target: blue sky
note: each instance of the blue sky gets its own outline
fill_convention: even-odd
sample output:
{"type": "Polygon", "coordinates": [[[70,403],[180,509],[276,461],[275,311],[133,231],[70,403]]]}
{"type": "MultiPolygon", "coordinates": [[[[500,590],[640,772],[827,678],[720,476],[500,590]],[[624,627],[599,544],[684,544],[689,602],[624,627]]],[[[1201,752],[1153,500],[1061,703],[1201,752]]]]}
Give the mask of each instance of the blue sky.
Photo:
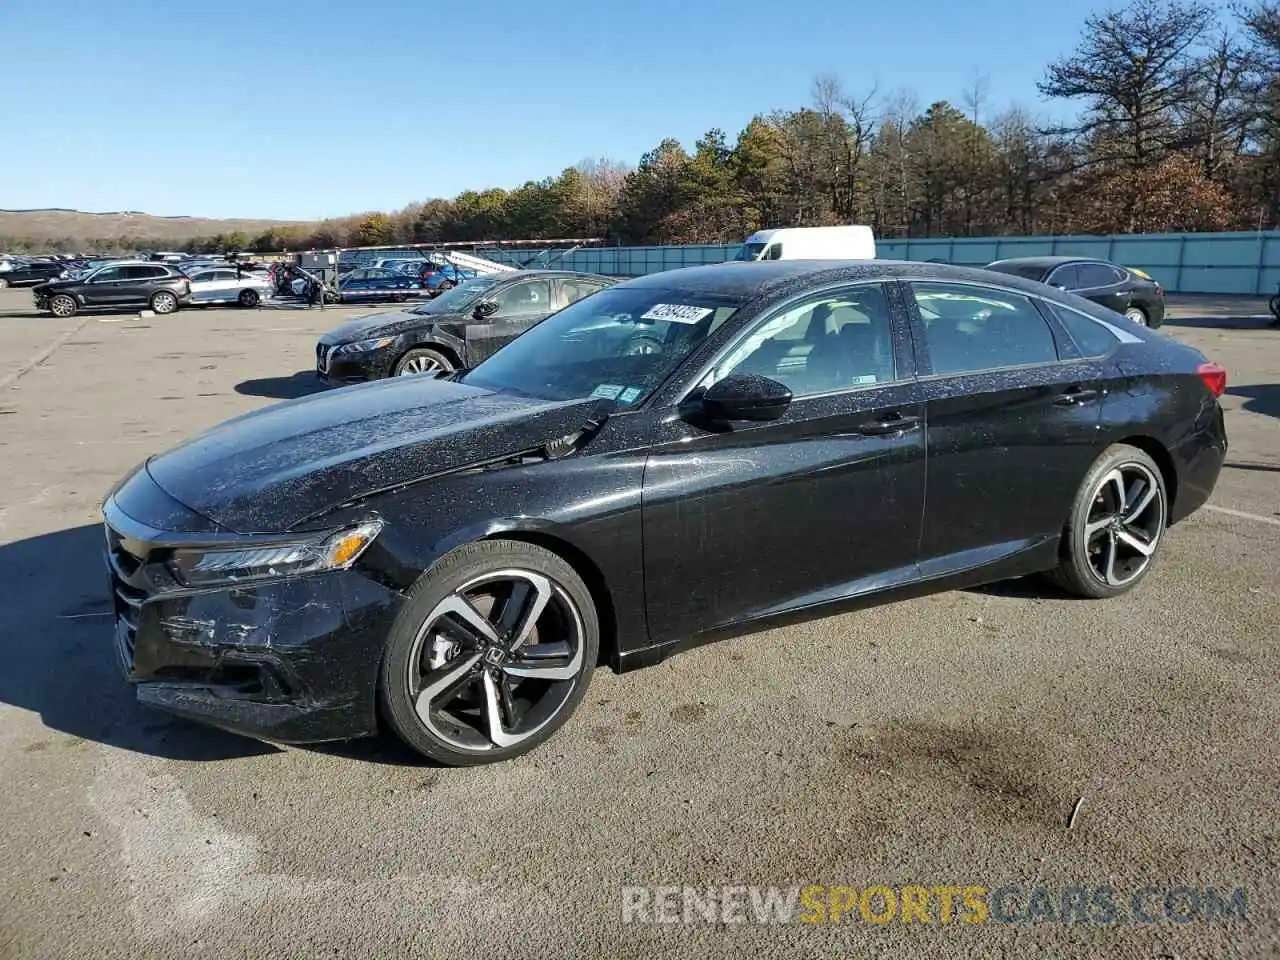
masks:
{"type": "Polygon", "coordinates": [[[604,156],[631,163],[667,135],[691,144],[707,128],[721,126],[732,138],[756,112],[806,105],[815,74],[833,72],[851,89],[912,90],[922,105],[948,97],[957,102],[976,69],[987,76],[991,110],[1017,104],[1062,116],[1069,108],[1042,105],[1034,87],[1049,61],[1073,49],[1085,16],[1105,0],[1061,0],[1048,4],[1009,0],[898,0],[892,3],[825,0],[492,0],[471,4],[402,0],[176,3],[141,0],[5,0],[0,72],[0,208],[67,207],[96,211],[129,209],[167,215],[309,218],[400,207],[419,199],[539,179],[587,157],[604,156]]]}

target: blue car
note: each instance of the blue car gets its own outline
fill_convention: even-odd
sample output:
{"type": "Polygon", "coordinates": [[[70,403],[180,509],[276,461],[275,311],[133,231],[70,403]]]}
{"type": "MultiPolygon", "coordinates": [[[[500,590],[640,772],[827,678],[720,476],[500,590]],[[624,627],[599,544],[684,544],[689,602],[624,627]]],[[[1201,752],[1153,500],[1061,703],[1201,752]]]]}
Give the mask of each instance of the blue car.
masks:
{"type": "Polygon", "coordinates": [[[382,268],[357,268],[344,275],[339,282],[339,297],[342,302],[359,302],[379,300],[388,300],[399,302],[422,296],[425,291],[424,283],[416,277],[394,270],[382,268]]]}

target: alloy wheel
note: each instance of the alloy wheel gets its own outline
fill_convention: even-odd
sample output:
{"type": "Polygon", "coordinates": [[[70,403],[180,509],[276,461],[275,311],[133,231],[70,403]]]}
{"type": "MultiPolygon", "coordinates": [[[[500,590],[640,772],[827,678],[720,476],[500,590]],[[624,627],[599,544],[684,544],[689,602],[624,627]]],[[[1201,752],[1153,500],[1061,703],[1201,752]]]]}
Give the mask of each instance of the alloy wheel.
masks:
{"type": "Polygon", "coordinates": [[[538,733],[559,714],[574,692],[585,666],[583,616],[566,590],[548,576],[528,569],[512,568],[489,573],[463,584],[434,606],[418,631],[409,656],[406,680],[409,698],[421,723],[436,737],[456,749],[472,753],[514,747],[538,733]]]}
{"type": "Polygon", "coordinates": [[[52,298],[50,302],[50,311],[57,317],[63,318],[72,316],[76,310],[76,305],[74,300],[70,296],[60,295],[52,298]]]}
{"type": "Polygon", "coordinates": [[[160,314],[167,314],[173,312],[177,306],[176,298],[171,294],[161,292],[155,295],[152,300],[152,308],[155,313],[160,314]]]}
{"type": "Polygon", "coordinates": [[[428,356],[422,355],[409,358],[400,369],[399,375],[403,376],[407,375],[432,374],[443,371],[445,367],[436,360],[428,356]]]}
{"type": "Polygon", "coordinates": [[[1091,572],[1101,582],[1109,587],[1123,587],[1141,576],[1153,559],[1165,526],[1165,505],[1158,480],[1146,466],[1140,463],[1131,462],[1118,465],[1103,476],[1095,489],[1090,510],[1084,526],[1085,546],[1091,572]]]}

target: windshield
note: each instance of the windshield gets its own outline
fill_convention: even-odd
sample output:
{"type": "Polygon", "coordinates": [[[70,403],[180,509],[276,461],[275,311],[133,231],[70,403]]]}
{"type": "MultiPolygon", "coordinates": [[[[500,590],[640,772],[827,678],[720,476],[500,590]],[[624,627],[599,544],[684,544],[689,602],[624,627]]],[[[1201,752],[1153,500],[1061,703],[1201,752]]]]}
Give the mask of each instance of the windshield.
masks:
{"type": "Polygon", "coordinates": [[[497,282],[496,278],[486,276],[467,280],[437,296],[426,304],[409,311],[417,315],[437,313],[464,311],[481,299],[485,292],[497,282]]]}
{"type": "Polygon", "coordinates": [[[621,408],[638,406],[667,379],[690,353],[736,313],[740,302],[732,298],[647,287],[607,289],[581,300],[541,322],[475,368],[459,376],[468,384],[551,400],[565,400],[594,397],[616,401],[621,408]]]}
{"type": "Polygon", "coordinates": [[[1012,262],[997,262],[988,265],[985,269],[1016,276],[1035,281],[1042,281],[1047,273],[1043,265],[1012,262]]]}
{"type": "Polygon", "coordinates": [[[738,261],[751,261],[758,260],[761,254],[767,246],[767,242],[762,242],[758,243],[744,243],[742,248],[734,259],[738,261]]]}

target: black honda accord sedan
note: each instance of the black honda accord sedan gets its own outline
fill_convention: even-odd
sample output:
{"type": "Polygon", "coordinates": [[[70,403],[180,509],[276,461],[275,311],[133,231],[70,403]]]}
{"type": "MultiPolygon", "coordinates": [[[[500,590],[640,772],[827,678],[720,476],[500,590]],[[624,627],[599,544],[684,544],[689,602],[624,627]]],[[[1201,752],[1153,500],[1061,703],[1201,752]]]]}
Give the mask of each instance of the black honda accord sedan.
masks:
{"type": "Polygon", "coordinates": [[[471,278],[419,307],[358,316],[323,335],[316,344],[316,371],[319,378],[334,386],[393,376],[445,373],[477,364],[558,309],[614,284],[613,278],[565,271],[513,270],[508,273],[471,278]]]}
{"type": "Polygon", "coordinates": [[[1228,446],[1220,404],[1226,373],[1199,353],[1077,297],[1011,276],[933,264],[776,261],[688,268],[627,281],[563,309],[473,369],[443,377],[394,378],[274,405],[228,422],[148,461],[113,489],[104,506],[120,661],[143,703],[272,741],[315,741],[371,734],[384,722],[420,753],[450,764],[471,764],[512,757],[546,740],[575,710],[600,659],[621,669],[655,663],[688,644],[905,595],[1045,571],[1078,596],[1108,599],[1130,590],[1150,572],[1172,525],[1208,499],[1228,446]]]}

